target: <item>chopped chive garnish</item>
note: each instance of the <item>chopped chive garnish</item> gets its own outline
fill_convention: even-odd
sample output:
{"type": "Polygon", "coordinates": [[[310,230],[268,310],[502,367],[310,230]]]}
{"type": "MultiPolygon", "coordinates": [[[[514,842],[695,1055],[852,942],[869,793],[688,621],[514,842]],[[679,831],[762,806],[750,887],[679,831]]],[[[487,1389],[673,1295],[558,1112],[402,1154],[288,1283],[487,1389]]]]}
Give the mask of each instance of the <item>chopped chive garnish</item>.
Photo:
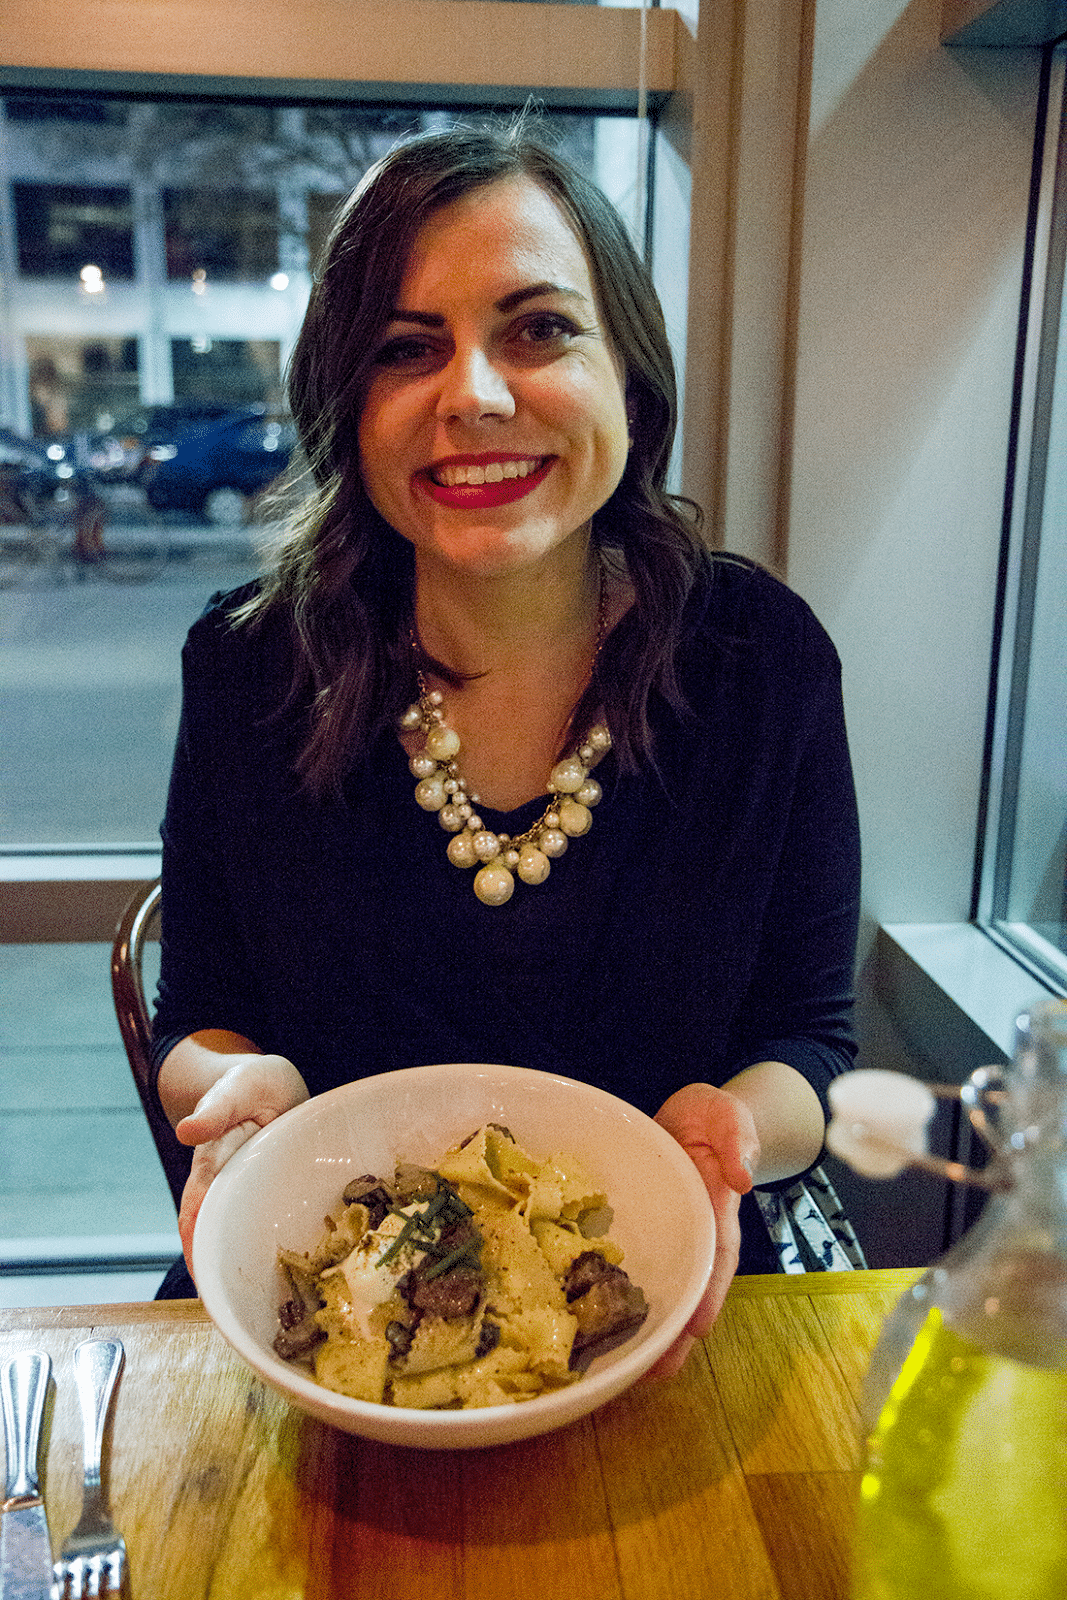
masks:
{"type": "Polygon", "coordinates": [[[375,1264],[379,1268],[393,1259],[410,1239],[420,1225],[421,1217],[408,1217],[401,1231],[379,1258],[375,1264]]]}
{"type": "Polygon", "coordinates": [[[407,1244],[413,1243],[428,1256],[437,1256],[437,1260],[424,1277],[429,1278],[442,1275],[459,1262],[473,1255],[474,1265],[479,1261],[481,1238],[469,1239],[458,1247],[450,1250],[440,1242],[445,1229],[466,1221],[474,1212],[445,1180],[439,1179],[437,1191],[421,1210],[409,1216],[402,1207],[390,1206],[390,1214],[404,1217],[404,1224],[400,1232],[374,1264],[380,1267],[392,1261],[407,1244]]]}
{"type": "Polygon", "coordinates": [[[421,1275],[425,1282],[443,1275],[465,1260],[469,1260],[472,1266],[477,1265],[481,1244],[481,1239],[473,1239],[466,1242],[438,1261],[421,1275]]]}

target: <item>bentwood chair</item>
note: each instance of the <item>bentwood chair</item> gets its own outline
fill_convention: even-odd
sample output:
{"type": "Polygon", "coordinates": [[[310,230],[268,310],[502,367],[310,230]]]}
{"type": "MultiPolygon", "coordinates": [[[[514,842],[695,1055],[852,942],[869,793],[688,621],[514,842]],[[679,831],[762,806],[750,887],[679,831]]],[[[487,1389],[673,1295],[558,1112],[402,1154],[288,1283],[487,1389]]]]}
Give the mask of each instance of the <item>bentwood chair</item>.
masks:
{"type": "Polygon", "coordinates": [[[140,1099],[176,1206],[180,1208],[182,1190],[189,1173],[191,1152],[179,1143],[152,1090],[150,1065],[151,1018],[145,993],[143,969],[145,947],[151,937],[158,937],[161,905],[161,888],[158,880],[139,889],[123,912],[113,941],[111,961],[112,988],[118,1024],[140,1099]]]}

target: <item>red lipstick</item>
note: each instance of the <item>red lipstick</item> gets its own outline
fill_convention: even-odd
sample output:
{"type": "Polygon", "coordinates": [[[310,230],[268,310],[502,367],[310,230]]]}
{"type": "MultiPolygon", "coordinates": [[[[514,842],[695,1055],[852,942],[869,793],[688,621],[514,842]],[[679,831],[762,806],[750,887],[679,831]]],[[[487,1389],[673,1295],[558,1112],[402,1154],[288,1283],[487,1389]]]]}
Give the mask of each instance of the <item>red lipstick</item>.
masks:
{"type": "Polygon", "coordinates": [[[542,482],[552,467],[555,458],[509,456],[469,457],[450,458],[418,473],[417,479],[424,492],[439,505],[458,510],[490,509],[517,501],[526,496],[542,482]],[[443,483],[437,480],[443,476],[454,477],[456,469],[474,469],[476,476],[486,475],[488,481],[443,483]],[[525,475],[496,475],[495,469],[506,471],[508,463],[540,461],[525,475]]]}

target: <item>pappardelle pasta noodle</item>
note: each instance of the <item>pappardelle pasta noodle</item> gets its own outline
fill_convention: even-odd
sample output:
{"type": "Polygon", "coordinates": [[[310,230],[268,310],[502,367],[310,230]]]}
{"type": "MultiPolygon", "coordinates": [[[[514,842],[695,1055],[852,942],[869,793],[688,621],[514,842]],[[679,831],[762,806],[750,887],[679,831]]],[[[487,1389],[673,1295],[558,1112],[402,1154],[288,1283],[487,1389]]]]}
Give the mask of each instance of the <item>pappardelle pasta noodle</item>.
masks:
{"type": "Polygon", "coordinates": [[[444,1154],[432,1169],[399,1165],[390,1180],[367,1174],[347,1186],[314,1249],[303,1254],[281,1249],[278,1260],[290,1290],[280,1309],[275,1350],[286,1359],[307,1362],[321,1385],[361,1400],[421,1409],[472,1408],[522,1402],[577,1381],[593,1356],[633,1334],[647,1316],[648,1304],[622,1268],[623,1251],[608,1236],[611,1208],[577,1161],[565,1156],[536,1159],[518,1145],[508,1130],[492,1123],[444,1154]]]}

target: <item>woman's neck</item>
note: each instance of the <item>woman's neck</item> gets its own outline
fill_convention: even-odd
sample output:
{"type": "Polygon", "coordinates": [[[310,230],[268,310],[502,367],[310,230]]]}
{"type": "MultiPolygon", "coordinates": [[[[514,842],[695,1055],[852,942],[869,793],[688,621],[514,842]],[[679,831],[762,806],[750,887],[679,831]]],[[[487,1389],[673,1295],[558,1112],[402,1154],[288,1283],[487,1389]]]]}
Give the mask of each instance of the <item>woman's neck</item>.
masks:
{"type": "Polygon", "coordinates": [[[584,651],[585,641],[596,634],[601,598],[601,567],[595,551],[587,545],[578,561],[556,562],[549,568],[484,578],[421,566],[416,573],[415,624],[420,645],[424,651],[463,677],[519,673],[552,655],[584,651]]]}
{"type": "Polygon", "coordinates": [[[416,625],[421,649],[465,678],[461,685],[434,684],[444,690],[446,719],[462,739],[460,769],[487,806],[506,812],[542,793],[574,709],[588,682],[603,625],[600,563],[588,548],[581,568],[564,574],[557,564],[551,572],[487,580],[439,581],[420,573],[416,589],[416,625]]]}

